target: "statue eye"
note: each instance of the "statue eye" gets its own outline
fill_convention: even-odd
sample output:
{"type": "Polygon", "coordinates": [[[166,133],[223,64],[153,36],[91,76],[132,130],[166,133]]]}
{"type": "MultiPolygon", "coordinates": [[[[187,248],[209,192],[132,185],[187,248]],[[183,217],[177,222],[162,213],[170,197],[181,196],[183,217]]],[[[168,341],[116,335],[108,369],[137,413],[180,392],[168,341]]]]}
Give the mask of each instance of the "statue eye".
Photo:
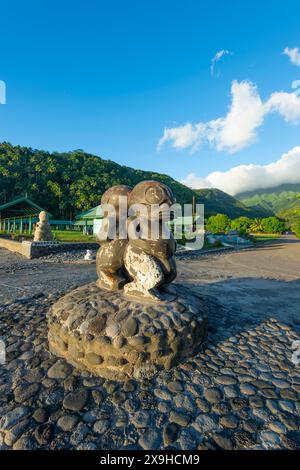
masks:
{"type": "Polygon", "coordinates": [[[165,193],[162,188],[161,188],[158,186],[151,186],[146,190],[145,197],[146,201],[150,204],[159,204],[163,202],[165,198],[165,193]]]}

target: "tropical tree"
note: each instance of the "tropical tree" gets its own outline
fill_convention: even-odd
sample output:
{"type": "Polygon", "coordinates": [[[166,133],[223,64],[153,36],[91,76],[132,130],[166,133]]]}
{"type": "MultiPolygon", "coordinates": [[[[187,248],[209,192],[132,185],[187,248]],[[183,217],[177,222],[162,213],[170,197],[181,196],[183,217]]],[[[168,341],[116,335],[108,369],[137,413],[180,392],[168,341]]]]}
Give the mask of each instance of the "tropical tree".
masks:
{"type": "Polygon", "coordinates": [[[281,220],[276,217],[270,217],[262,219],[262,224],[263,232],[266,233],[282,233],[285,229],[285,223],[281,220]]]}
{"type": "Polygon", "coordinates": [[[244,232],[244,233],[248,232],[252,223],[252,221],[250,218],[242,216],[231,221],[231,228],[232,230],[236,230],[240,232],[244,232]]]}
{"type": "Polygon", "coordinates": [[[299,238],[300,240],[300,221],[299,221],[292,226],[292,230],[294,231],[298,239],[299,238]]]}
{"type": "Polygon", "coordinates": [[[230,229],[231,225],[231,221],[227,215],[223,214],[217,214],[217,215],[209,217],[206,224],[206,229],[214,233],[226,232],[230,229]]]}
{"type": "Polygon", "coordinates": [[[250,227],[250,231],[254,233],[259,233],[263,231],[262,223],[262,219],[258,218],[256,218],[252,220],[250,227]]]}

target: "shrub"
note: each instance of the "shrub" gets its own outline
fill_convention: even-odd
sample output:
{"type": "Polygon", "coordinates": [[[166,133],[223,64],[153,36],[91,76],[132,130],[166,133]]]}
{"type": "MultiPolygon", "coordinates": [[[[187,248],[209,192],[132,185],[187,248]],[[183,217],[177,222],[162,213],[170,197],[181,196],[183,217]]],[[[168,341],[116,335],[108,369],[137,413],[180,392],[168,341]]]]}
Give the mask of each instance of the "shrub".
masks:
{"type": "Polygon", "coordinates": [[[285,223],[276,217],[270,217],[262,219],[262,228],[264,233],[282,233],[285,229],[285,223]]]}
{"type": "Polygon", "coordinates": [[[227,232],[230,230],[231,226],[231,221],[227,215],[223,214],[217,214],[217,215],[209,217],[207,221],[206,228],[208,230],[214,233],[227,232]]]}
{"type": "Polygon", "coordinates": [[[236,230],[243,234],[244,234],[249,231],[252,222],[253,222],[250,218],[246,217],[240,217],[233,220],[232,220],[231,224],[231,228],[232,230],[236,230]]]}

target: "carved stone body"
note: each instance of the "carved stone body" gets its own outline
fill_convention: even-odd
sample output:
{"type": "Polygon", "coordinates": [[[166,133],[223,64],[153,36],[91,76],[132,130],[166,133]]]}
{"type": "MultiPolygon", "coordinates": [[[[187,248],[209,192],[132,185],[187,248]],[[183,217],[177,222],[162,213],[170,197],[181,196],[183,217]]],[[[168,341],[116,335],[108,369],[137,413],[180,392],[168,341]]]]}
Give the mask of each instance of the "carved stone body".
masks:
{"type": "Polygon", "coordinates": [[[101,205],[104,210],[104,220],[100,231],[97,235],[97,240],[101,245],[97,253],[96,264],[98,279],[97,283],[99,287],[108,290],[121,290],[128,279],[128,276],[124,268],[124,253],[128,242],[128,238],[121,238],[121,232],[120,228],[126,228],[127,220],[127,212],[121,215],[119,205],[120,201],[119,197],[122,196],[127,199],[128,195],[130,194],[131,188],[124,185],[120,185],[109,188],[103,195],[101,201],[101,205]],[[111,217],[105,209],[106,204],[110,204],[115,210],[116,218],[111,217]]]}
{"type": "Polygon", "coordinates": [[[41,211],[39,215],[39,222],[37,222],[35,227],[34,234],[34,241],[52,241],[53,237],[52,236],[51,227],[49,223],[47,214],[45,211],[41,211]]]}
{"type": "Polygon", "coordinates": [[[131,282],[124,286],[124,291],[127,296],[139,297],[150,300],[160,300],[163,298],[162,291],[167,290],[166,285],[173,281],[177,275],[174,255],[176,250],[176,243],[171,232],[166,226],[165,215],[169,219],[169,209],[172,204],[175,203],[175,199],[170,189],[163,184],[155,181],[145,181],[135,186],[130,195],[129,200],[129,209],[133,207],[136,203],[144,204],[146,210],[145,214],[147,221],[140,217],[139,235],[138,239],[130,239],[128,245],[125,250],[125,266],[131,278],[131,282]],[[153,228],[156,222],[157,233],[155,235],[153,228]],[[158,210],[158,206],[163,209],[158,210]]]}

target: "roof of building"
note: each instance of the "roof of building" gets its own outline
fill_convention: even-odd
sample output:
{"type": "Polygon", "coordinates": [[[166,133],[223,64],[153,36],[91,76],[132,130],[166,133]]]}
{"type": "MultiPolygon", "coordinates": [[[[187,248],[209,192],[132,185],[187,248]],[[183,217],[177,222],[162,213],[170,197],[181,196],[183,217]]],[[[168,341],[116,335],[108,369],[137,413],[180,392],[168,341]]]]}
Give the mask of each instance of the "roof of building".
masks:
{"type": "MultiPolygon", "coordinates": [[[[36,216],[42,211],[46,210],[34,203],[26,197],[21,197],[19,198],[0,206],[0,218],[13,218],[31,216],[36,216]]],[[[49,217],[51,214],[47,211],[46,211],[49,217]]]]}
{"type": "Polygon", "coordinates": [[[103,213],[101,207],[101,205],[99,205],[92,208],[87,211],[81,213],[76,216],[76,220],[92,219],[96,219],[103,218],[103,213]]]}
{"type": "Polygon", "coordinates": [[[68,220],[56,220],[52,219],[49,221],[50,225],[74,225],[74,221],[68,220]]]}

